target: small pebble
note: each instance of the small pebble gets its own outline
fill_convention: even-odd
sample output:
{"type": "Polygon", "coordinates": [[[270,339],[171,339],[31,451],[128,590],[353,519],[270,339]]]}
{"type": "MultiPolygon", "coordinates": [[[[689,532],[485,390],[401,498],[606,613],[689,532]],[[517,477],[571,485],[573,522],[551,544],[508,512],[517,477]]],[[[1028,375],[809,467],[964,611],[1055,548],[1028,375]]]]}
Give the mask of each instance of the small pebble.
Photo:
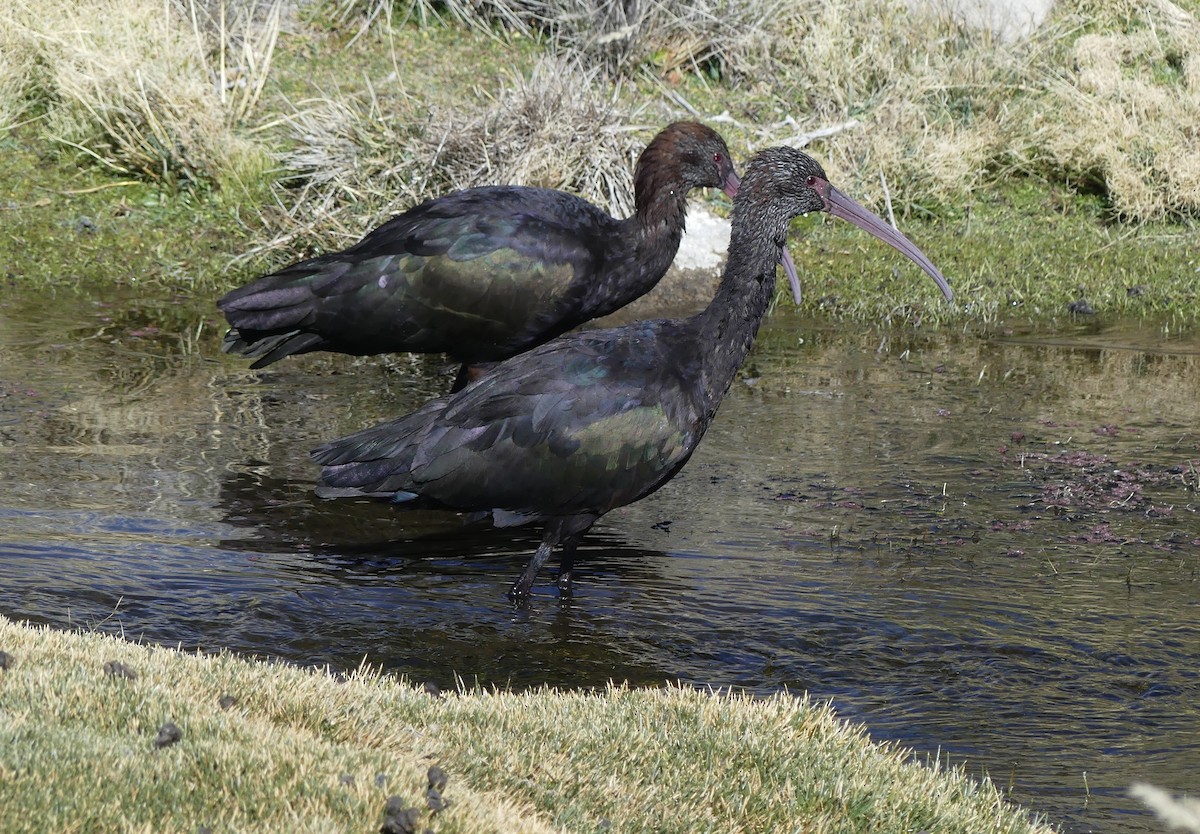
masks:
{"type": "Polygon", "coordinates": [[[226,694],[221,696],[218,703],[221,709],[225,710],[229,709],[237,704],[237,698],[228,694],[226,694]]]}
{"type": "Polygon", "coordinates": [[[1068,311],[1073,314],[1080,315],[1094,315],[1095,311],[1087,301],[1081,299],[1070,302],[1067,306],[1068,311]]]}
{"type": "Polygon", "coordinates": [[[106,675],[113,677],[123,678],[129,680],[134,680],[137,676],[131,667],[118,661],[108,661],[103,666],[103,670],[106,675]]]}
{"type": "Polygon", "coordinates": [[[339,778],[340,784],[346,786],[350,786],[354,785],[355,781],[354,776],[350,774],[342,774],[339,778]]]}
{"type": "Polygon", "coordinates": [[[172,722],[168,721],[161,725],[154,743],[156,748],[160,749],[177,743],[182,738],[182,733],[179,727],[172,722]]]}
{"type": "Polygon", "coordinates": [[[6,652],[0,650],[0,670],[8,670],[12,667],[14,660],[12,656],[6,652]]]}
{"type": "Polygon", "coordinates": [[[423,685],[423,690],[428,694],[436,698],[441,697],[441,690],[435,683],[429,682],[425,682],[423,685]]]}

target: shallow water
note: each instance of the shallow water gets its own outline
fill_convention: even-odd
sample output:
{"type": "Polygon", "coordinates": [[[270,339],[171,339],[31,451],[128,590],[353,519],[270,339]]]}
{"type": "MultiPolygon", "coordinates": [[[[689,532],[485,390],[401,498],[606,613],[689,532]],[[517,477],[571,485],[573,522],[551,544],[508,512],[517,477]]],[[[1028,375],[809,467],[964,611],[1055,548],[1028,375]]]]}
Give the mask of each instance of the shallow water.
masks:
{"type": "Polygon", "coordinates": [[[305,357],[256,373],[217,353],[218,327],[201,301],[113,297],[5,298],[0,307],[0,613],[37,622],[119,631],[133,638],[351,668],[366,660],[420,681],[599,686],[610,679],[813,692],[881,738],[990,776],[1014,798],[1069,831],[1163,831],[1125,792],[1133,779],[1195,792],[1200,771],[1200,520],[1195,491],[1200,472],[1200,341],[1091,321],[1055,334],[1011,333],[984,339],[940,334],[839,333],[780,313],[773,317],[693,462],[659,493],[604,518],[581,549],[574,597],[560,600],[546,571],[528,608],[517,610],[503,596],[537,542],[535,531],[464,528],[455,516],[313,499],[309,447],[407,409],[449,385],[449,370],[436,360],[305,357]]]}

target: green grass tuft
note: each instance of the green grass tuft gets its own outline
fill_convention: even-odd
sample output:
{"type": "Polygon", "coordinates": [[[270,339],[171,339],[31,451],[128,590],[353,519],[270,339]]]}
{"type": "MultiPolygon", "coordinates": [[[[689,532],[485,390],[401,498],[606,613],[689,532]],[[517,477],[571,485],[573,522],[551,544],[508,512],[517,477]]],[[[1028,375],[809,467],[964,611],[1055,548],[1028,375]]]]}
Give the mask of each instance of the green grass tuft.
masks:
{"type": "Polygon", "coordinates": [[[916,831],[1023,834],[1052,831],[1003,799],[994,786],[955,771],[917,764],[900,748],[876,744],[821,704],[786,694],[763,699],[728,693],[617,688],[595,693],[466,691],[436,696],[365,669],[345,681],[318,672],[221,656],[205,657],[129,643],[109,636],[57,632],[0,619],[0,639],[10,667],[0,672],[0,792],[6,812],[6,831],[106,830],[119,832],[221,830],[260,831],[377,831],[389,795],[421,809],[420,822],[443,834],[458,832],[640,831],[916,831]],[[452,804],[435,816],[425,806],[426,770],[436,762],[450,777],[443,795],[452,804]],[[167,720],[181,729],[179,742],[158,748],[155,739],[167,720]],[[105,665],[115,661],[134,676],[106,674],[105,665]]]}

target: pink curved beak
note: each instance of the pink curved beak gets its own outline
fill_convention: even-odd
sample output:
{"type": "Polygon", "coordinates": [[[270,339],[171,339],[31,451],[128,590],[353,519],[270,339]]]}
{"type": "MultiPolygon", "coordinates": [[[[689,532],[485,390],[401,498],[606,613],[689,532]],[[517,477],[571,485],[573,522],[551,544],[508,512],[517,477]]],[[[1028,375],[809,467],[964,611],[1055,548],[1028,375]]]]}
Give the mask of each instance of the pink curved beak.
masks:
{"type": "Polygon", "coordinates": [[[857,226],[898,250],[923,269],[935,282],[947,300],[953,300],[954,294],[944,276],[922,252],[903,234],[820,177],[812,177],[812,187],[823,199],[826,211],[857,226]]]}

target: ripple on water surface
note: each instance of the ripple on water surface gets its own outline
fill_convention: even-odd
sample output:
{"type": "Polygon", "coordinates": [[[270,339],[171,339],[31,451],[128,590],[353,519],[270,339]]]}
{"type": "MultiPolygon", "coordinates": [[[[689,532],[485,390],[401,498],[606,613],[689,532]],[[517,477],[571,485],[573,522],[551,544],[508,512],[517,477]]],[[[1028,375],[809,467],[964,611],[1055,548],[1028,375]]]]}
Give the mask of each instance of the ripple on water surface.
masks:
{"type": "Polygon", "coordinates": [[[216,334],[197,342],[146,329],[165,315],[155,304],[124,299],[59,306],[49,318],[10,303],[0,315],[0,613],[61,626],[95,627],[155,641],[350,668],[365,659],[418,680],[591,687],[613,679],[653,685],[668,679],[766,692],[809,690],[884,737],[991,775],[1016,798],[1070,830],[1162,831],[1124,792],[1135,778],[1194,792],[1200,767],[1200,594],[1196,594],[1200,527],[1194,504],[1200,446],[1193,415],[1200,393],[1200,344],[1120,330],[991,338],[832,332],[776,314],[694,459],[677,479],[644,501],[609,514],[581,547],[574,598],[559,599],[544,576],[528,609],[514,610],[503,594],[537,543],[536,531],[467,528],[453,515],[399,512],[383,504],[317,501],[306,450],[324,440],[410,409],[449,383],[438,360],[303,357],[255,374],[217,355],[216,334]]]}

